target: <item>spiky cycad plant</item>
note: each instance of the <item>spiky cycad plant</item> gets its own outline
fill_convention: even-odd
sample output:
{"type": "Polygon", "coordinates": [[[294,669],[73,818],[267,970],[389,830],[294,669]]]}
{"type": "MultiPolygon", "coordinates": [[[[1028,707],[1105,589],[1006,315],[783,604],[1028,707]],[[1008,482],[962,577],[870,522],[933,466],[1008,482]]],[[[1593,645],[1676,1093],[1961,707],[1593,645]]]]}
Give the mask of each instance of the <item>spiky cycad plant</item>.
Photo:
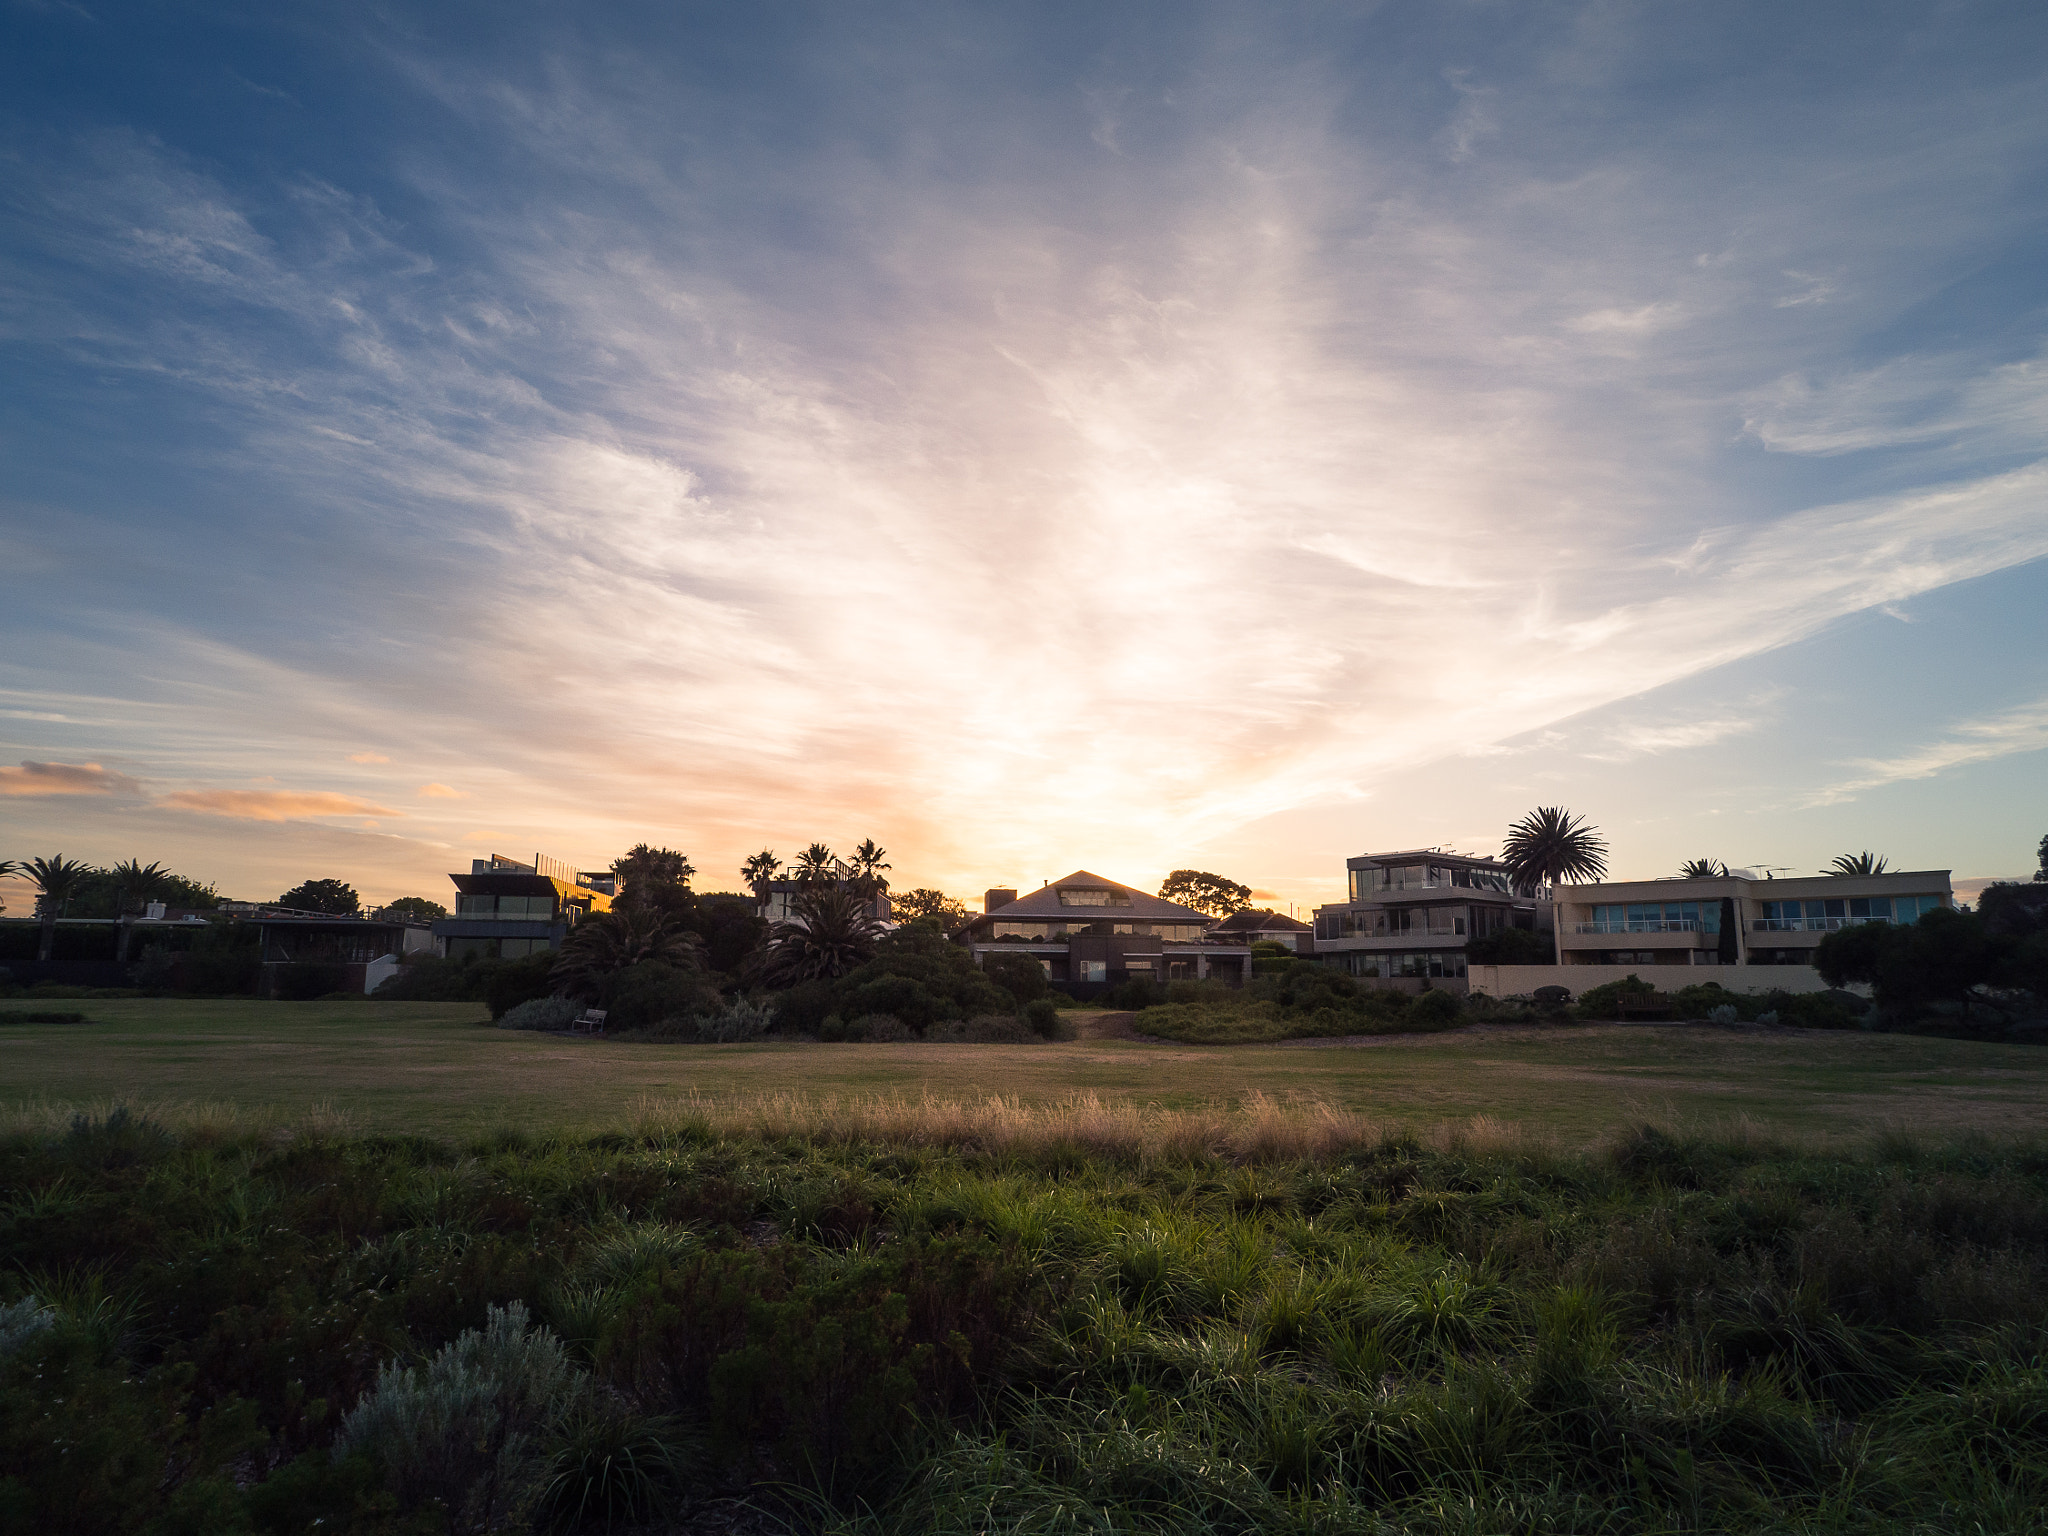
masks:
{"type": "Polygon", "coordinates": [[[1888,859],[1865,851],[1857,854],[1845,854],[1837,856],[1823,873],[1837,876],[1865,876],[1885,873],[1888,867],[1888,859]]]}
{"type": "Polygon", "coordinates": [[[695,934],[676,926],[667,915],[654,908],[620,908],[582,920],[567,938],[550,973],[550,979],[571,996],[596,997],[607,976],[636,964],[654,961],[687,971],[702,968],[701,940],[695,934]]]}
{"type": "Polygon", "coordinates": [[[761,964],[761,979],[769,985],[786,987],[806,980],[838,978],[872,958],[884,930],[870,914],[867,904],[855,892],[827,886],[807,891],[793,903],[791,919],[774,927],[761,964]]]}
{"type": "Polygon", "coordinates": [[[1701,879],[1725,877],[1728,873],[1727,866],[1721,861],[1710,859],[1693,859],[1685,862],[1678,873],[1677,879],[1701,879]]]}
{"type": "Polygon", "coordinates": [[[1567,880],[1580,882],[1597,881],[1607,873],[1607,844],[1588,823],[1561,807],[1539,807],[1512,826],[1503,846],[1501,858],[1518,888],[1530,889],[1567,880]]]}
{"type": "Polygon", "coordinates": [[[38,892],[37,908],[42,926],[38,962],[48,962],[52,957],[57,919],[70,900],[78,894],[91,871],[89,866],[58,855],[52,858],[33,858],[20,868],[38,892]]]}

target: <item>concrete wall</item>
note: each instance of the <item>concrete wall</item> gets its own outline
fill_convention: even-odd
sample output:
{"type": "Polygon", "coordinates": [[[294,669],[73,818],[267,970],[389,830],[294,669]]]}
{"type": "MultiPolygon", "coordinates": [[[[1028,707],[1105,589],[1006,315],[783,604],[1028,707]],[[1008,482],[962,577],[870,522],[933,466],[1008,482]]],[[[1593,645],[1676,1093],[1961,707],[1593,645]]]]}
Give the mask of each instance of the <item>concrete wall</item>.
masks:
{"type": "Polygon", "coordinates": [[[1576,996],[1594,987],[1636,976],[1655,991],[1671,992],[1692,985],[1714,982],[1732,992],[1763,994],[1774,991],[1797,993],[1828,990],[1816,969],[1805,966],[1615,966],[1593,965],[1538,966],[1502,966],[1471,964],[1468,977],[1470,992],[1497,996],[1527,996],[1540,986],[1565,986],[1576,996]]]}

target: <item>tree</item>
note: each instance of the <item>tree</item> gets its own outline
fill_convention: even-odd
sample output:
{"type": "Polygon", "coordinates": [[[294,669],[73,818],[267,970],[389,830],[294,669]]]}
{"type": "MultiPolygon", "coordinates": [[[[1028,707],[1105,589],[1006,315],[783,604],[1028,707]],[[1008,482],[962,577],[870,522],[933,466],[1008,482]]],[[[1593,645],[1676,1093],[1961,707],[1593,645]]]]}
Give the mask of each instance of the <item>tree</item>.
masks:
{"type": "Polygon", "coordinates": [[[1190,869],[1176,869],[1167,876],[1159,891],[1159,897],[1223,919],[1248,907],[1252,894],[1249,887],[1210,872],[1190,869]]]}
{"type": "Polygon", "coordinates": [[[384,911],[389,916],[417,922],[430,922],[446,918],[449,914],[446,908],[424,897],[409,896],[396,899],[386,905],[384,911]]]}
{"type": "Polygon", "coordinates": [[[1907,926],[1876,922],[1852,925],[1825,936],[1816,951],[1814,966],[1832,987],[1858,981],[1872,986],[1881,1007],[1909,1013],[1939,1000],[1957,1002],[1966,1021],[1971,1013],[1976,988],[2006,980],[2016,946],[2012,940],[1992,932],[1980,915],[1938,906],[1907,926]]]}
{"type": "Polygon", "coordinates": [[[51,858],[33,858],[20,868],[38,892],[37,911],[43,925],[38,956],[39,962],[49,962],[53,954],[56,923],[64,908],[80,888],[91,871],[85,864],[58,855],[51,858]]]}
{"type": "Polygon", "coordinates": [[[1881,874],[1887,871],[1888,860],[1866,851],[1854,855],[1848,854],[1838,855],[1822,873],[1837,876],[1865,876],[1881,874]]]}
{"type": "Polygon", "coordinates": [[[934,888],[916,888],[892,897],[892,909],[900,921],[912,921],[922,918],[936,919],[949,932],[965,924],[971,915],[963,903],[934,888]]]}
{"type": "Polygon", "coordinates": [[[551,971],[551,979],[569,995],[595,997],[607,976],[635,965],[656,961],[682,971],[701,969],[701,945],[696,935],[676,925],[669,915],[652,906],[623,906],[579,921],[563,945],[551,971]]]}
{"type": "Polygon", "coordinates": [[[766,899],[766,886],[773,881],[782,866],[782,862],[772,849],[764,849],[746,860],[740,872],[743,880],[755,894],[757,902],[766,899]]]}
{"type": "Polygon", "coordinates": [[[117,896],[115,958],[117,963],[126,963],[132,937],[131,908],[141,908],[167,884],[168,872],[157,861],[145,866],[137,859],[132,859],[114,866],[109,872],[115,885],[117,896]]]}
{"type": "Polygon", "coordinates": [[[638,906],[660,906],[674,904],[663,899],[687,888],[696,871],[684,853],[664,847],[656,848],[642,842],[611,864],[621,888],[618,904],[638,906]]]}
{"type": "Polygon", "coordinates": [[[1607,844],[1589,824],[1563,807],[1540,807],[1511,826],[1500,857],[1516,887],[1532,890],[1545,884],[1598,881],[1607,874],[1607,844]]]}
{"type": "Polygon", "coordinates": [[[1678,873],[1677,879],[1704,879],[1725,877],[1728,872],[1725,863],[1712,859],[1693,859],[1685,862],[1678,873]]]}
{"type": "Polygon", "coordinates": [[[327,915],[352,917],[361,914],[360,899],[356,890],[339,879],[311,879],[281,895],[277,900],[277,906],[327,915]]]}
{"type": "MultiPolygon", "coordinates": [[[[5,859],[0,859],[0,880],[23,873],[23,867],[16,861],[5,859]]],[[[0,900],[0,912],[5,910],[5,902],[0,900]]]]}
{"type": "Polygon", "coordinates": [[[815,979],[836,979],[871,959],[883,935],[882,926],[871,917],[867,904],[852,892],[828,885],[805,890],[792,904],[791,919],[773,927],[760,974],[770,986],[788,986],[815,979]]]}
{"type": "Polygon", "coordinates": [[[885,859],[886,850],[870,839],[864,839],[854,852],[851,862],[853,871],[852,884],[859,893],[870,899],[888,890],[889,883],[880,872],[892,867],[885,859]]]}
{"type": "Polygon", "coordinates": [[[799,884],[811,887],[833,882],[838,878],[839,862],[828,847],[820,842],[812,842],[800,854],[793,868],[793,874],[799,884]]]}
{"type": "Polygon", "coordinates": [[[2033,878],[2038,882],[2048,882],[2048,835],[2043,835],[2037,850],[2037,863],[2039,867],[2033,878]]]}

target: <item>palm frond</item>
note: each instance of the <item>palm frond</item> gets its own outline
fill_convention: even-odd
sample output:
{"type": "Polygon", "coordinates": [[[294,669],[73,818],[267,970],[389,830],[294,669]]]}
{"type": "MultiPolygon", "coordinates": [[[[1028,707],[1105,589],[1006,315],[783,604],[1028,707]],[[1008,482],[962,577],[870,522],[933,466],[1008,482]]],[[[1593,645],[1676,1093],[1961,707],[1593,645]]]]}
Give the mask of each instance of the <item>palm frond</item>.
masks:
{"type": "Polygon", "coordinates": [[[1607,844],[1586,821],[1562,807],[1539,807],[1510,828],[1501,856],[1517,886],[1526,888],[1565,881],[1588,882],[1603,879],[1607,871],[1607,844]]]}

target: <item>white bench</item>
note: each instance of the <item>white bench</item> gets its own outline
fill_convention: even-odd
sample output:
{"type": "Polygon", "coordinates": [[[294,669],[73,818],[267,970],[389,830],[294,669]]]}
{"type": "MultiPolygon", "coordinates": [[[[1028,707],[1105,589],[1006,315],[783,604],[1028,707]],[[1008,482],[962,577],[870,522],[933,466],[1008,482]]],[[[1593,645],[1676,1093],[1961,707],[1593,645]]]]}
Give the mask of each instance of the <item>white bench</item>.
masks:
{"type": "Polygon", "coordinates": [[[607,1016],[607,1010],[595,1008],[588,1008],[571,1023],[571,1031],[578,1032],[602,1033],[607,1016]]]}

